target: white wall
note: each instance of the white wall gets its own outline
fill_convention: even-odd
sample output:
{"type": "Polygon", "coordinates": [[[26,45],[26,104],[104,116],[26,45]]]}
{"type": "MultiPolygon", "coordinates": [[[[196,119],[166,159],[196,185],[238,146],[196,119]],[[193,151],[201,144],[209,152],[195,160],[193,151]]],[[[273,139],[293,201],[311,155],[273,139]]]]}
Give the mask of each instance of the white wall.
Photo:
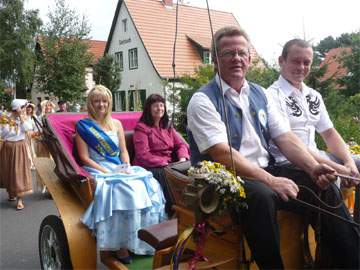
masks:
{"type": "Polygon", "coordinates": [[[121,84],[118,90],[125,90],[146,89],[146,97],[153,93],[158,93],[163,95],[163,86],[159,76],[155,70],[152,64],[130,16],[124,3],[123,3],[119,13],[108,52],[108,54],[115,55],[116,52],[123,51],[124,69],[121,73],[121,84]],[[129,66],[128,49],[137,48],[138,58],[138,68],[136,69],[129,70],[129,66]],[[127,32],[123,32],[123,25],[122,20],[126,18],[127,20],[127,32]],[[130,39],[130,42],[123,44],[119,44],[119,41],[127,40],[130,39]]]}

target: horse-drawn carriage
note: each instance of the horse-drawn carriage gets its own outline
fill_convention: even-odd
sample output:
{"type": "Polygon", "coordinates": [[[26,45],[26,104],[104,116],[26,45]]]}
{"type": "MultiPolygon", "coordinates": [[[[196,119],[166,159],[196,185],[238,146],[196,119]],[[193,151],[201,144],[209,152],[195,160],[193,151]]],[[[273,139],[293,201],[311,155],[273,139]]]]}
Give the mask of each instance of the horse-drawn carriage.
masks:
{"type": "MultiPolygon", "coordinates": [[[[73,153],[75,125],[78,120],[87,116],[80,113],[67,113],[65,114],[51,114],[47,116],[44,127],[44,139],[53,159],[45,158],[36,158],[35,164],[39,177],[46,186],[54,201],[59,212],[59,216],[48,216],[44,218],[40,227],[39,238],[39,250],[42,269],[95,269],[97,256],[96,243],[89,229],[80,222],[80,218],[92,200],[95,187],[91,176],[79,166],[73,153]]],[[[174,200],[177,219],[171,220],[140,230],[138,234],[140,238],[154,247],[156,251],[153,262],[153,268],[160,268],[169,269],[169,261],[178,237],[187,228],[193,226],[195,219],[194,212],[185,205],[182,194],[191,180],[187,175],[187,170],[190,166],[189,162],[171,164],[165,170],[168,184],[174,200]]],[[[239,226],[233,225],[229,216],[225,214],[224,216],[210,220],[211,227],[218,228],[221,233],[211,233],[206,240],[204,254],[209,260],[208,262],[200,263],[197,268],[241,269],[256,268],[239,226]]],[[[281,245],[281,251],[286,268],[301,268],[309,262],[306,258],[311,258],[308,247],[307,228],[301,217],[281,210],[278,219],[280,225],[281,245]]],[[[141,113],[113,113],[113,117],[121,121],[125,130],[126,142],[130,157],[133,158],[132,132],[141,113]]],[[[110,269],[128,269],[108,253],[102,253],[100,257],[102,262],[110,269]]],[[[314,235],[310,233],[310,249],[314,254],[314,235]]],[[[194,243],[190,243],[187,248],[191,251],[196,249],[194,243]]]]}

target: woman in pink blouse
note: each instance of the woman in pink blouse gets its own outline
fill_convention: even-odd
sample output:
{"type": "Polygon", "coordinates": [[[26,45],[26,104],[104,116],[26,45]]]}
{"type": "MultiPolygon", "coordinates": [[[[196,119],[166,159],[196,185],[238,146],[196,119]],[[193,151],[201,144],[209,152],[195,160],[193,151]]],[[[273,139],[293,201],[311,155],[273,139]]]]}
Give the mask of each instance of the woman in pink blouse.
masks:
{"type": "Polygon", "coordinates": [[[163,189],[166,200],[166,209],[167,213],[171,212],[172,201],[166,183],[164,169],[169,163],[179,161],[184,161],[189,159],[189,148],[187,144],[183,139],[169,123],[169,117],[166,110],[165,99],[161,96],[157,94],[152,94],[146,99],[142,115],[138,123],[135,128],[134,137],[135,158],[133,163],[153,172],[154,178],[158,180],[163,189]]]}

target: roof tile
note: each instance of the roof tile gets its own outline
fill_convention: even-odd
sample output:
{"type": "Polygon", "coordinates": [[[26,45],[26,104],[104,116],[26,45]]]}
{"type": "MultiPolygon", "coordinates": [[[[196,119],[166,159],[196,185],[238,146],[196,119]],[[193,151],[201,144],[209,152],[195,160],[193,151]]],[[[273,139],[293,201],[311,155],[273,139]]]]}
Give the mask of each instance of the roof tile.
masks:
{"type": "MultiPolygon", "coordinates": [[[[139,34],[152,61],[156,69],[162,78],[171,78],[173,75],[172,69],[173,47],[175,36],[176,14],[176,4],[171,8],[165,7],[161,1],[157,0],[124,0],[125,4],[129,11],[139,34]]],[[[207,9],[183,5],[179,5],[178,14],[178,32],[176,50],[176,70],[177,76],[188,74],[192,74],[197,67],[202,64],[201,59],[194,46],[188,37],[197,42],[202,42],[207,45],[211,39],[211,33],[207,9]]],[[[226,12],[212,10],[210,11],[214,32],[224,26],[234,25],[239,26],[239,25],[233,14],[226,12]]],[[[260,59],[252,46],[251,53],[255,61],[260,59]]]]}

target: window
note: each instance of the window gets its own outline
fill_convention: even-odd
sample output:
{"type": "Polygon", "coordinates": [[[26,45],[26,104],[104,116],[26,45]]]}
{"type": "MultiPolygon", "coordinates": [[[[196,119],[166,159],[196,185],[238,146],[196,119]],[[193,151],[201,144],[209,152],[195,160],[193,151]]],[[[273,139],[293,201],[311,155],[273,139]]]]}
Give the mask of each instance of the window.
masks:
{"type": "Polygon", "coordinates": [[[133,48],[135,49],[130,49],[129,52],[129,69],[137,69],[138,67],[138,59],[137,48],[133,48]]]}
{"type": "Polygon", "coordinates": [[[126,95],[125,91],[116,91],[114,95],[115,107],[115,111],[126,111],[126,95]]]}
{"type": "Polygon", "coordinates": [[[211,57],[211,53],[208,51],[204,51],[203,54],[203,63],[206,64],[211,64],[212,60],[211,57]]]}
{"type": "Polygon", "coordinates": [[[119,67],[120,71],[123,71],[124,70],[123,59],[123,53],[122,51],[120,52],[116,52],[115,55],[115,60],[119,67]]]}
{"type": "Polygon", "coordinates": [[[142,111],[145,102],[146,96],[146,90],[144,89],[140,89],[142,90],[129,90],[128,92],[129,110],[130,111],[142,111]]]}
{"type": "Polygon", "coordinates": [[[127,32],[127,19],[124,19],[122,20],[123,32],[127,32]]]}

